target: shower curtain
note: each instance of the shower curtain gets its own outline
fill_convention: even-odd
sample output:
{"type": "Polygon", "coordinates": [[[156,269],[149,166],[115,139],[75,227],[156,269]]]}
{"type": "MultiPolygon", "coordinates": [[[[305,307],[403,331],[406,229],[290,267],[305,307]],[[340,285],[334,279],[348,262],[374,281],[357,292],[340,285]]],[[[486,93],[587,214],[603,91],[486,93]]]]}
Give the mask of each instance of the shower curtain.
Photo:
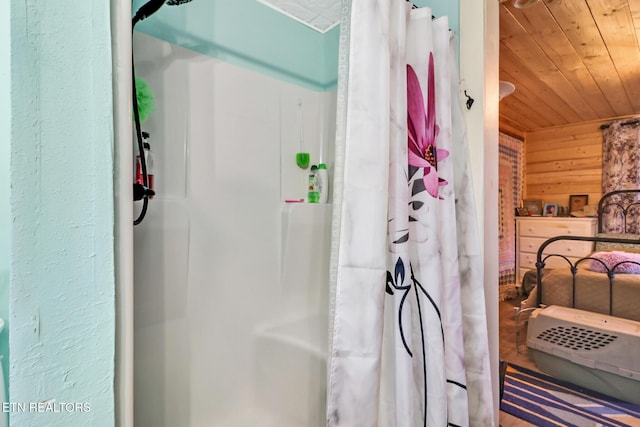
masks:
{"type": "Polygon", "coordinates": [[[486,317],[482,279],[482,268],[463,119],[459,101],[456,44],[445,17],[432,20],[430,8],[411,9],[408,2],[397,0],[343,0],[338,91],[331,272],[331,346],[328,367],[327,426],[494,426],[486,317]]]}
{"type": "MultiPolygon", "coordinates": [[[[611,122],[603,131],[602,156],[603,160],[602,195],[615,190],[640,189],[640,126],[636,120],[621,119],[611,122]]],[[[627,232],[636,234],[640,233],[640,209],[636,208],[630,209],[626,217],[626,225],[624,221],[624,216],[619,209],[613,207],[604,210],[603,221],[603,232],[627,232]]],[[[640,202],[637,196],[616,195],[609,201],[620,203],[625,206],[635,202],[640,202]]]]}

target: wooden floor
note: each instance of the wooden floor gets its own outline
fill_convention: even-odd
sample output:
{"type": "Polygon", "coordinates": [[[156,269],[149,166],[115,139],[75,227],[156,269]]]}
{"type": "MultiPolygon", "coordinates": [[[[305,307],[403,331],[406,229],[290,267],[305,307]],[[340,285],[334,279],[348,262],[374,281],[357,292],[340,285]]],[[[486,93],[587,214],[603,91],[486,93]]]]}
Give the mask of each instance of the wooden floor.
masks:
{"type": "MultiPolygon", "coordinates": [[[[524,367],[538,371],[533,361],[528,358],[526,345],[526,323],[523,316],[521,315],[518,322],[521,328],[516,328],[516,307],[519,307],[520,299],[515,299],[504,301],[499,303],[499,322],[500,354],[501,358],[506,361],[524,367]],[[516,337],[519,330],[520,336],[516,337]],[[519,345],[515,345],[518,341],[519,345]]],[[[500,427],[517,427],[534,426],[532,424],[500,411],[500,427]]]]}
{"type": "Polygon", "coordinates": [[[516,309],[520,304],[520,299],[506,300],[499,303],[499,321],[500,357],[504,360],[523,367],[539,371],[536,367],[534,362],[528,357],[526,343],[526,314],[522,313],[516,323],[516,309]]]}

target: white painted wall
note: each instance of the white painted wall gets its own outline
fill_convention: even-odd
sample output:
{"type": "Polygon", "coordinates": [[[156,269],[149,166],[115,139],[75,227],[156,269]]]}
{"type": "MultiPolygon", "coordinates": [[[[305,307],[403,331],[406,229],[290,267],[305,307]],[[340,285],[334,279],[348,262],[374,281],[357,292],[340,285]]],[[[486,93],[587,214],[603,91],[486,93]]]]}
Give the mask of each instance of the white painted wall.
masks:
{"type": "Polygon", "coordinates": [[[115,425],[119,427],[134,427],[133,420],[134,401],[133,396],[133,351],[134,347],[133,326],[133,237],[132,187],[133,177],[131,148],[133,144],[132,131],[132,65],[131,0],[111,0],[112,19],[111,23],[113,64],[114,134],[116,145],[114,152],[114,207],[115,211],[114,232],[115,257],[114,262],[116,285],[115,314],[116,318],[115,333],[115,364],[114,368],[115,414],[115,425]]]}
{"type": "Polygon", "coordinates": [[[498,101],[499,27],[498,4],[497,0],[460,0],[460,54],[461,88],[476,100],[473,107],[465,112],[470,153],[474,187],[479,215],[478,222],[483,240],[485,297],[487,316],[491,362],[494,396],[494,413],[499,414],[498,387],[499,337],[498,332],[498,212],[498,101]]]}
{"type": "MultiPolygon", "coordinates": [[[[299,145],[298,98],[304,103],[304,140],[314,163],[318,162],[322,120],[326,148],[333,147],[335,93],[315,92],[136,33],[134,39],[137,73],[147,81],[155,94],[156,110],[142,128],[151,133],[150,142],[156,158],[156,190],[158,195],[151,201],[146,219],[135,230],[135,425],[172,426],[249,425],[293,427],[317,425],[310,419],[317,419],[320,400],[315,401],[313,393],[324,393],[321,385],[325,380],[324,362],[308,355],[326,353],[327,283],[329,205],[285,205],[282,200],[306,197],[307,171],[294,164],[299,145]],[[296,388],[268,381],[298,381],[310,373],[314,374],[296,388]],[[308,408],[299,413],[272,407],[276,404],[296,403],[293,408],[308,408]],[[298,349],[283,352],[283,342],[298,349]],[[281,365],[283,375],[271,375],[281,365]],[[283,419],[271,419],[271,413],[278,413],[283,419]],[[273,353],[289,359],[273,360],[273,353]]],[[[332,150],[325,155],[331,170],[332,150]]]]}

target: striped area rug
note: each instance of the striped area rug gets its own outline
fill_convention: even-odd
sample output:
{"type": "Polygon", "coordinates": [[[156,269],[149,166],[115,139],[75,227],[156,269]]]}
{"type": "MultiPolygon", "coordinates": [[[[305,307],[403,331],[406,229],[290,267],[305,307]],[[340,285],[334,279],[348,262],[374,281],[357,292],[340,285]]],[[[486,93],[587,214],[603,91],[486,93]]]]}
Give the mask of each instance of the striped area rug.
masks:
{"type": "Polygon", "coordinates": [[[579,427],[596,426],[640,426],[640,406],[620,401],[615,399],[553,378],[509,363],[506,373],[504,387],[504,393],[500,409],[505,412],[538,426],[575,426],[579,427]]]}

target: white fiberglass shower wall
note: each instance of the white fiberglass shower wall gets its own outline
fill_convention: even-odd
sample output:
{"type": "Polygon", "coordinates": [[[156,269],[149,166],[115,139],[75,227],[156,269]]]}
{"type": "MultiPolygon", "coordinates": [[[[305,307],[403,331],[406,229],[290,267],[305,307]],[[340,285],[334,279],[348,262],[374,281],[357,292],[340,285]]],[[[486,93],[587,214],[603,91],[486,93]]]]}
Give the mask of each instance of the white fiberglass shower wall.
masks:
{"type": "MultiPolygon", "coordinates": [[[[156,161],[156,197],[151,201],[146,219],[135,230],[135,367],[135,422],[130,422],[128,320],[127,291],[120,288],[122,304],[119,368],[121,412],[127,426],[253,426],[306,427],[324,425],[329,221],[331,205],[287,204],[284,200],[305,198],[307,171],[295,166],[295,153],[299,151],[298,102],[303,102],[305,142],[313,163],[318,163],[321,144],[331,172],[336,99],[330,78],[306,79],[320,68],[326,76],[337,71],[337,27],[305,50],[299,44],[310,39],[281,18],[272,17],[265,26],[256,0],[209,0],[176,8],[164,7],[136,28],[157,38],[137,32],[133,35],[137,75],[145,79],[154,91],[156,110],[142,126],[149,134],[156,161]],[[238,52],[227,48],[237,38],[254,46],[238,52]],[[305,53],[321,50],[324,63],[309,61],[305,53]],[[277,64],[294,60],[296,72],[277,64]],[[272,43],[275,34],[282,43],[272,43]]],[[[478,4],[466,0],[460,9],[469,31],[461,37],[462,80],[478,102],[469,115],[472,156],[481,160],[475,170],[480,206],[486,197],[485,213],[485,283],[497,282],[494,233],[496,177],[483,171],[497,169],[497,115],[482,98],[485,85],[497,100],[497,48],[491,44],[488,64],[478,74],[478,65],[486,55],[487,43],[482,18],[485,5],[489,10],[491,36],[497,31],[497,4],[478,4]]],[[[457,7],[458,1],[433,0],[446,11],[433,10],[438,17],[457,7]]],[[[497,360],[497,317],[489,320],[495,359],[497,360]]],[[[488,286],[487,301],[497,304],[497,291],[488,286]]],[[[126,250],[121,269],[128,274],[126,250]]],[[[145,1],[133,0],[134,12],[145,1]]],[[[127,52],[122,52],[121,62],[127,61],[127,52]]]]}
{"type": "Polygon", "coordinates": [[[147,132],[155,160],[155,197],[150,202],[145,220],[134,229],[135,253],[134,318],[134,401],[136,426],[266,426],[291,427],[324,425],[328,302],[328,276],[330,204],[285,203],[285,200],[306,198],[308,171],[297,167],[294,156],[299,150],[299,102],[303,108],[304,142],[314,164],[322,158],[331,171],[335,114],[335,91],[314,91],[139,33],[134,34],[136,74],[146,80],[154,94],[156,109],[142,127],[147,132]]]}

